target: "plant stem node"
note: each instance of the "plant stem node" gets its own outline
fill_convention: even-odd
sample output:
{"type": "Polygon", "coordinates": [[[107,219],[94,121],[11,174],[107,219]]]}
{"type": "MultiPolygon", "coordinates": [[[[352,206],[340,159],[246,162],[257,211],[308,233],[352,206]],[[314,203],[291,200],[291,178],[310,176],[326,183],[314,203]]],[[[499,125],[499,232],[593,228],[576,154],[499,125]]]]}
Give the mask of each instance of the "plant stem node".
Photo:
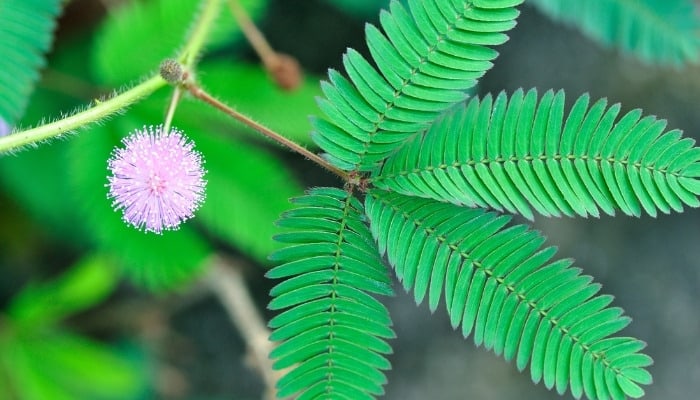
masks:
{"type": "Polygon", "coordinates": [[[166,81],[171,84],[178,84],[182,82],[185,78],[185,71],[182,65],[177,61],[173,59],[166,59],[160,64],[159,71],[161,77],[166,81]]]}

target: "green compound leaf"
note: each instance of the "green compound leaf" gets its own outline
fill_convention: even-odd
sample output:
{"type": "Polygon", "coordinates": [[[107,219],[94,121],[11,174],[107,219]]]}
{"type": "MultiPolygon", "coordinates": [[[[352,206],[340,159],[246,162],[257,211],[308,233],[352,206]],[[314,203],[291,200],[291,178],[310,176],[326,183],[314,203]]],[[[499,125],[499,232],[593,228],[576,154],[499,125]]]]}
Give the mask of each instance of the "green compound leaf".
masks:
{"type": "Polygon", "coordinates": [[[329,73],[329,81],[321,84],[326,98],[319,100],[319,105],[330,121],[319,119],[314,121],[313,140],[324,150],[329,161],[341,169],[366,171],[371,170],[412,135],[425,128],[442,112],[467,97],[466,91],[474,86],[479,78],[490,68],[498,53],[490,47],[504,43],[509,38],[503,33],[514,27],[519,12],[515,9],[523,0],[494,1],[481,0],[477,1],[446,0],[436,1],[408,0],[408,9],[394,0],[387,11],[381,11],[380,20],[384,33],[372,25],[367,25],[366,32],[368,46],[379,71],[355,50],[351,49],[344,55],[343,61],[349,80],[333,69],[329,73]]]}
{"type": "Polygon", "coordinates": [[[0,94],[0,120],[11,126],[21,118],[35,83],[39,76],[38,70],[45,64],[45,53],[49,49],[61,4],[61,0],[0,0],[0,94]]]}
{"type": "Polygon", "coordinates": [[[88,229],[90,237],[101,251],[113,257],[121,265],[126,276],[135,283],[150,290],[159,291],[175,288],[189,282],[201,272],[204,261],[211,253],[210,246],[191,225],[192,221],[188,221],[179,230],[166,232],[162,235],[147,234],[127,225],[121,218],[121,213],[113,210],[110,201],[107,197],[107,162],[114,147],[120,144],[120,139],[136,128],[140,129],[139,122],[124,117],[97,128],[93,128],[89,133],[78,135],[70,141],[71,148],[68,166],[76,204],[83,216],[83,220],[88,229]]]}
{"type": "MultiPolygon", "coordinates": [[[[189,25],[202,2],[198,0],[155,0],[151,1],[131,1],[113,10],[97,34],[93,62],[95,71],[105,84],[122,84],[136,79],[142,76],[148,71],[156,72],[162,60],[177,56],[173,53],[182,43],[190,29],[189,25]]],[[[208,38],[208,45],[216,46],[234,39],[241,30],[227,9],[222,6],[213,32],[208,38]]],[[[265,0],[241,0],[242,4],[253,17],[259,16],[268,2],[265,0]]]]}
{"type": "Polygon", "coordinates": [[[281,343],[271,353],[275,369],[292,368],[277,384],[280,398],[298,394],[297,399],[335,398],[356,399],[370,399],[382,394],[386,378],[382,371],[390,368],[389,361],[383,356],[392,350],[385,340],[394,337],[388,310],[371,295],[392,295],[390,281],[365,222],[361,203],[346,192],[332,188],[315,188],[303,197],[294,199],[295,208],[284,214],[278,224],[288,230],[275,238],[288,246],[272,254],[271,259],[283,263],[268,272],[267,276],[274,279],[285,278],[270,291],[273,298],[269,305],[271,310],[287,309],[268,323],[274,330],[270,339],[281,343]]]}
{"type": "Polygon", "coordinates": [[[580,275],[581,269],[571,267],[572,260],[549,261],[557,251],[551,247],[540,249],[546,239],[523,225],[506,227],[511,218],[479,209],[462,208],[454,205],[372,189],[366,198],[366,209],[372,233],[376,239],[381,253],[385,254],[406,289],[412,289],[417,303],[421,303],[427,295],[431,311],[435,310],[443,293],[448,314],[455,329],[461,324],[463,337],[473,335],[475,344],[490,349],[507,360],[514,360],[521,371],[529,364],[532,382],[544,381],[545,386],[562,394],[569,388],[574,397],[578,399],[584,394],[590,399],[624,399],[628,396],[637,397],[644,393],[640,386],[651,383],[651,376],[644,368],[652,364],[652,359],[640,352],[646,344],[634,338],[613,336],[631,322],[618,307],[608,307],[613,296],[597,295],[601,285],[591,283],[592,277],[580,275]]]}
{"type": "Polygon", "coordinates": [[[580,29],[587,35],[604,45],[615,46],[649,63],[680,65],[691,63],[697,63],[700,58],[700,21],[696,15],[694,2],[690,0],[591,0],[581,1],[559,0],[528,0],[537,8],[552,18],[574,26],[580,29]]]}
{"type": "Polygon", "coordinates": [[[373,177],[373,182],[378,188],[470,206],[489,207],[533,218],[532,208],[544,216],[599,215],[599,209],[612,216],[617,208],[627,215],[640,216],[642,210],[655,217],[658,212],[682,211],[684,204],[693,207],[700,206],[697,196],[700,192],[700,152],[691,138],[682,138],[679,130],[666,131],[666,121],[650,116],[642,117],[641,110],[634,110],[620,117],[620,104],[608,107],[604,98],[589,106],[588,94],[579,98],[565,118],[563,91],[548,91],[540,99],[534,89],[525,94],[520,89],[509,98],[503,92],[493,99],[489,94],[482,99],[473,98],[466,105],[458,107],[393,155],[373,177]]]}

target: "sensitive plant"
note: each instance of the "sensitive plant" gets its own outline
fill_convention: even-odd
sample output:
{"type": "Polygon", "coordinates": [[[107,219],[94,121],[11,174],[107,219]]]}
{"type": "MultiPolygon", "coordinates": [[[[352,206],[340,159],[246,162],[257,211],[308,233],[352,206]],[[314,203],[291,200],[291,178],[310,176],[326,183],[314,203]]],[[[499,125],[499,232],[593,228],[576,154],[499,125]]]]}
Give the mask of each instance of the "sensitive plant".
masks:
{"type": "Polygon", "coordinates": [[[194,145],[175,128],[171,128],[166,132],[164,126],[146,127],[123,139],[124,148],[117,148],[107,164],[112,174],[109,178],[109,195],[114,201],[115,209],[123,211],[123,220],[134,227],[159,234],[164,230],[178,228],[181,223],[190,218],[203,201],[205,184],[202,156],[194,149],[194,145]]]}
{"type": "MultiPolygon", "coordinates": [[[[581,96],[568,108],[563,92],[527,90],[480,97],[468,94],[499,56],[494,47],[504,43],[518,16],[522,0],[480,1],[450,0],[391,2],[380,13],[378,26],[367,25],[366,38],[371,60],[350,48],[343,57],[344,72],[330,71],[317,104],[325,116],[312,118],[312,140],[322,151],[321,157],[245,116],[208,94],[197,78],[197,55],[208,37],[210,46],[220,36],[207,32],[221,12],[221,1],[205,0],[176,64],[185,72],[147,78],[126,91],[98,101],[82,112],[27,130],[18,129],[0,141],[0,149],[9,151],[53,137],[106,118],[171,82],[174,87],[164,124],[196,127],[187,131],[211,168],[206,200],[196,219],[205,229],[255,257],[267,253],[276,265],[266,275],[283,280],[272,289],[269,308],[282,311],[271,320],[274,368],[289,371],[277,382],[278,396],[370,398],[383,393],[394,334],[386,307],[374,296],[393,294],[385,259],[405,289],[435,312],[443,303],[453,327],[523,369],[529,367],[531,379],[559,392],[592,399],[640,397],[651,380],[643,341],[618,335],[631,321],[570,259],[555,259],[555,248],[544,246],[545,237],[523,225],[511,225],[509,214],[552,216],[642,215],[682,211],[684,206],[698,207],[700,151],[676,130],[666,131],[666,123],[637,110],[622,114],[619,106],[581,96]],[[230,141],[197,131],[197,121],[178,103],[184,92],[205,102],[333,172],[343,180],[342,188],[314,188],[293,199],[294,206],[278,222],[285,232],[274,236],[278,245],[262,245],[231,226],[241,222],[226,199],[239,188],[221,177],[237,151],[230,141]]],[[[155,289],[189,281],[212,251],[212,244],[186,224],[174,232],[160,232],[190,218],[203,197],[203,172],[199,154],[171,127],[155,132],[124,139],[124,150],[112,150],[114,131],[90,132],[76,136],[75,182],[94,187],[96,201],[107,202],[100,176],[111,150],[109,193],[129,224],[164,235],[157,237],[116,225],[108,204],[89,210],[89,228],[100,251],[119,253],[128,275],[155,289]],[[189,162],[172,168],[157,146],[165,139],[176,141],[176,154],[189,162]],[[182,190],[161,184],[161,172],[182,177],[182,190]],[[140,198],[120,184],[125,180],[145,197],[140,198]],[[156,164],[146,175],[134,166],[156,164]],[[171,261],[164,254],[174,248],[171,261]],[[187,204],[172,204],[173,197],[187,204]]],[[[656,63],[684,63],[697,59],[696,23],[683,1],[662,3],[649,0],[627,10],[625,2],[581,2],[575,14],[558,1],[533,2],[554,16],[582,26],[585,32],[656,63]],[[605,30],[614,23],[628,30],[605,30]]],[[[259,199],[295,192],[295,188],[258,193],[257,181],[242,186],[259,199]]],[[[1,116],[13,125],[20,111],[8,107],[1,116]]],[[[257,170],[273,162],[263,155],[253,165],[257,170]]],[[[33,50],[40,54],[47,42],[36,40],[33,50]]],[[[53,26],[47,19],[42,27],[47,32],[53,26]]]]}

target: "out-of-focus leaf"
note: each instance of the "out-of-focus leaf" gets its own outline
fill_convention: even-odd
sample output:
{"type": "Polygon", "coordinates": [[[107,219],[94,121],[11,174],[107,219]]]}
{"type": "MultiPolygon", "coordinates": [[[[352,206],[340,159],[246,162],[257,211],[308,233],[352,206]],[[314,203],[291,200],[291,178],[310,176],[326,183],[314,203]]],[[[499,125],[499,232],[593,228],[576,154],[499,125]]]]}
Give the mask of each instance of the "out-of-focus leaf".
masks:
{"type": "MultiPolygon", "coordinates": [[[[199,79],[205,88],[241,112],[264,124],[279,133],[299,143],[306,144],[312,144],[310,137],[311,125],[308,119],[309,115],[317,112],[316,97],[321,95],[318,77],[307,76],[299,87],[292,92],[288,92],[281,89],[270,79],[265,71],[260,67],[248,65],[217,62],[201,64],[199,79]]],[[[218,114],[231,121],[230,117],[218,114]]]]}
{"type": "Polygon", "coordinates": [[[128,226],[121,219],[121,213],[113,210],[107,196],[107,161],[114,147],[120,144],[120,138],[145,124],[150,124],[157,121],[138,121],[130,118],[131,114],[80,135],[71,141],[70,160],[68,167],[73,189],[80,198],[79,207],[91,236],[101,250],[116,258],[123,267],[127,277],[136,283],[151,290],[165,290],[179,286],[188,282],[201,271],[202,262],[211,252],[209,245],[192,229],[190,221],[176,231],[167,231],[160,235],[145,233],[128,226]]]}
{"type": "Polygon", "coordinates": [[[45,63],[44,55],[50,46],[53,32],[60,9],[61,0],[1,0],[0,5],[0,56],[0,107],[0,118],[11,126],[21,117],[35,83],[39,75],[38,71],[45,63]]]}
{"type": "MultiPolygon", "coordinates": [[[[202,2],[198,0],[156,0],[147,2],[137,1],[128,2],[113,11],[100,30],[96,42],[93,62],[96,71],[105,84],[121,84],[140,77],[150,71],[155,71],[163,59],[175,56],[190,30],[190,23],[198,11],[202,2]]],[[[209,37],[209,46],[216,46],[236,38],[240,31],[230,12],[222,7],[213,33],[209,37]]],[[[268,0],[245,0],[241,2],[253,17],[260,15],[268,0]]]]}
{"type": "MultiPolygon", "coordinates": [[[[66,183],[68,180],[66,151],[69,145],[63,141],[55,141],[50,145],[42,145],[28,151],[24,151],[16,155],[0,155],[0,188],[22,206],[25,212],[44,229],[65,243],[79,244],[85,241],[85,232],[75,206],[77,198],[66,183]]],[[[86,102],[80,95],[90,95],[89,73],[84,62],[84,48],[89,42],[88,38],[81,36],[67,41],[59,42],[51,55],[50,61],[52,70],[75,77],[70,79],[65,79],[65,75],[61,75],[51,82],[46,76],[34,92],[25,114],[18,126],[27,127],[37,125],[46,120],[59,117],[62,112],[68,112],[86,102]],[[65,86],[55,87],[56,80],[60,80],[65,86]],[[75,82],[80,82],[79,88],[75,82]],[[67,88],[70,94],[64,92],[67,88]]]]}
{"type": "Polygon", "coordinates": [[[12,300],[8,312],[14,323],[24,326],[34,326],[40,324],[49,324],[72,314],[88,308],[102,301],[113,291],[118,279],[115,267],[111,261],[101,256],[88,256],[65,273],[56,279],[45,283],[30,284],[26,287],[12,300]]]}
{"type": "Polygon", "coordinates": [[[71,394],[67,389],[57,385],[42,374],[43,369],[37,369],[25,353],[25,349],[26,345],[17,340],[11,342],[6,344],[3,354],[6,361],[4,368],[1,372],[9,379],[10,390],[14,397],[18,397],[21,399],[41,399],[64,400],[72,400],[71,394]]]}
{"type": "Polygon", "coordinates": [[[66,184],[68,177],[64,167],[67,161],[65,157],[67,142],[61,142],[48,146],[41,146],[30,151],[26,151],[16,156],[11,155],[0,157],[0,186],[21,205],[32,217],[36,221],[40,222],[42,227],[66,242],[80,243],[84,241],[81,221],[78,219],[75,207],[75,197],[66,184]]]}
{"type": "Polygon", "coordinates": [[[376,15],[380,8],[385,8],[389,4],[389,0],[326,0],[327,2],[348,13],[355,16],[364,18],[376,15]]]}
{"type": "MultiPolygon", "coordinates": [[[[9,355],[8,342],[0,331],[0,373],[9,368],[11,364],[9,359],[9,355]]],[[[7,379],[0,379],[0,398],[5,399],[11,399],[12,393],[11,388],[7,379]]]]}
{"type": "Polygon", "coordinates": [[[18,337],[10,344],[8,357],[11,361],[10,367],[5,372],[10,378],[13,390],[23,399],[57,399],[124,400],[141,398],[147,389],[146,367],[137,363],[133,358],[129,358],[110,348],[82,337],[63,333],[30,337],[18,337]]]}
{"type": "Polygon", "coordinates": [[[689,0],[593,0],[581,1],[559,0],[529,0],[533,5],[553,19],[562,21],[579,29],[593,39],[607,46],[615,46],[648,63],[680,66],[691,63],[696,64],[700,59],[700,23],[696,11],[696,2],[689,0]]]}
{"type": "Polygon", "coordinates": [[[288,208],[288,198],[300,195],[303,191],[301,187],[275,157],[260,148],[242,141],[235,141],[204,131],[191,130],[189,136],[194,140],[207,161],[208,175],[207,198],[198,216],[197,220],[218,236],[247,254],[256,258],[259,262],[266,263],[268,254],[278,246],[271,238],[277,231],[274,225],[280,214],[288,208]]]}

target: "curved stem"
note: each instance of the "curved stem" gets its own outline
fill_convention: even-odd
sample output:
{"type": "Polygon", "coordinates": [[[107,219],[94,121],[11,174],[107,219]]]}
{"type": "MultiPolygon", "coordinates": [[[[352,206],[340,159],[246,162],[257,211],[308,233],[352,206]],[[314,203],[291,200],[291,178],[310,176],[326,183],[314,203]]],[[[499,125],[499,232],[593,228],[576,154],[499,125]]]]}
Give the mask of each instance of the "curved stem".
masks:
{"type": "Polygon", "coordinates": [[[229,7],[234,17],[237,21],[242,31],[254,49],[265,65],[268,65],[274,62],[277,57],[277,53],[272,48],[264,36],[256,26],[248,14],[238,0],[228,0],[229,7]]]}
{"type": "MultiPolygon", "coordinates": [[[[204,46],[206,38],[211,30],[213,23],[218,15],[222,0],[205,0],[203,3],[203,8],[200,12],[195,26],[183,48],[179,57],[186,71],[192,71],[197,61],[198,56],[204,46]]],[[[172,94],[165,118],[163,132],[167,134],[170,130],[176,109],[182,97],[182,86],[176,86],[172,94]]]]}
{"type": "Polygon", "coordinates": [[[120,111],[166,84],[160,76],[154,76],[131,89],[104,101],[96,101],[94,106],[63,119],[34,128],[14,133],[0,138],[0,153],[7,152],[31,144],[70,133],[78,128],[105,118],[120,111]]]}
{"type": "Polygon", "coordinates": [[[332,165],[318,155],[310,151],[293,141],[281,135],[276,132],[244,115],[225,104],[209,94],[190,79],[183,82],[183,87],[191,93],[195,97],[209,104],[233,118],[287,148],[303,156],[335,174],[345,181],[349,181],[350,177],[348,173],[332,165]]]}
{"type": "MultiPolygon", "coordinates": [[[[0,138],[0,153],[11,151],[21,147],[64,135],[86,125],[99,121],[124,109],[135,102],[149,95],[154,91],[168,84],[161,76],[153,76],[134,87],[105,101],[96,101],[92,107],[59,120],[27,130],[17,132],[0,138]]],[[[195,21],[193,30],[184,46],[180,57],[188,69],[194,65],[214,22],[218,14],[222,0],[203,0],[202,10],[195,21]]]]}

